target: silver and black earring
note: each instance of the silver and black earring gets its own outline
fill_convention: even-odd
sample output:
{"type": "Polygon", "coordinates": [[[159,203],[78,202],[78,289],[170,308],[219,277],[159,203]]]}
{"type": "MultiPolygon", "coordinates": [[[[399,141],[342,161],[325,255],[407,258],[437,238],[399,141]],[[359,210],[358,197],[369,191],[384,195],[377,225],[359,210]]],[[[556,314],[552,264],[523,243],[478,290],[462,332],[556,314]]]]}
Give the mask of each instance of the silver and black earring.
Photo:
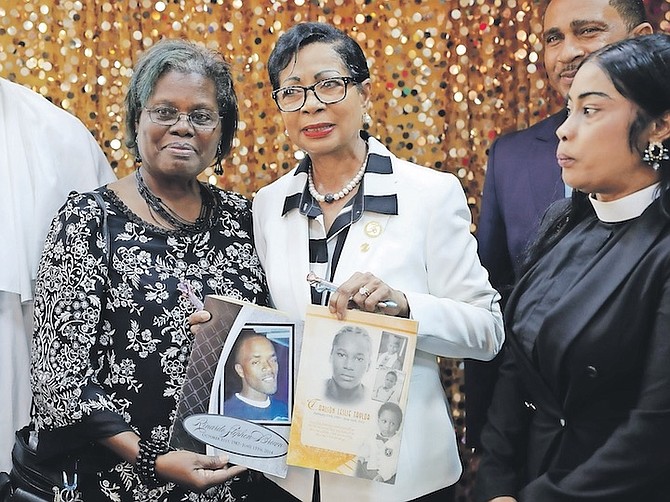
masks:
{"type": "Polygon", "coordinates": [[[362,119],[363,117],[363,123],[367,125],[369,125],[372,123],[372,119],[370,115],[366,110],[363,114],[362,119]]]}
{"type": "Polygon", "coordinates": [[[139,166],[142,162],[141,154],[140,154],[138,142],[137,137],[135,139],[135,148],[136,152],[135,159],[135,163],[139,166]]]}
{"type": "Polygon", "coordinates": [[[662,142],[654,141],[649,143],[643,154],[642,160],[653,168],[654,170],[658,170],[660,166],[660,162],[670,160],[668,149],[664,146],[662,142]]]}

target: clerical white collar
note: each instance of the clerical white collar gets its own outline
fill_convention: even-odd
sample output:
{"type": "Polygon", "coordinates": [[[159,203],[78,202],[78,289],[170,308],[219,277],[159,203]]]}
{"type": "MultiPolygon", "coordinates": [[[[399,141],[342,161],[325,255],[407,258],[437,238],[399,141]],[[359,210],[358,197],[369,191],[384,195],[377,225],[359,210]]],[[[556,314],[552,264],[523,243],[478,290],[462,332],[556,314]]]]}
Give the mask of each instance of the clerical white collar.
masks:
{"type": "Polygon", "coordinates": [[[265,401],[258,401],[252,400],[243,396],[239,393],[235,393],[236,397],[241,401],[251,406],[253,406],[259,408],[266,408],[270,406],[270,400],[269,396],[267,397],[265,401]]]}
{"type": "Polygon", "coordinates": [[[641,215],[644,211],[659,195],[659,182],[648,187],[616,200],[607,202],[596,200],[593,195],[588,197],[596,213],[598,219],[606,223],[614,223],[626,221],[636,218],[641,215]]]}

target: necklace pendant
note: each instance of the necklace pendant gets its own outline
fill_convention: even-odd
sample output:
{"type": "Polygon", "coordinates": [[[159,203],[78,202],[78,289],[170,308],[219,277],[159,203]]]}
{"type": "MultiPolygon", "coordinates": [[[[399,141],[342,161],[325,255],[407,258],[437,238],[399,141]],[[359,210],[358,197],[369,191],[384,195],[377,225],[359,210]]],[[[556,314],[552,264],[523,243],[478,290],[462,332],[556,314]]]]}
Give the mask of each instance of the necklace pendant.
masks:
{"type": "Polygon", "coordinates": [[[341,190],[335,193],[328,193],[323,195],[316,190],[313,178],[313,169],[310,164],[307,174],[308,178],[307,183],[307,187],[313,199],[320,203],[323,202],[330,204],[347,196],[361,181],[364,175],[367,164],[368,155],[367,154],[367,145],[366,148],[366,156],[357,173],[341,190]]]}

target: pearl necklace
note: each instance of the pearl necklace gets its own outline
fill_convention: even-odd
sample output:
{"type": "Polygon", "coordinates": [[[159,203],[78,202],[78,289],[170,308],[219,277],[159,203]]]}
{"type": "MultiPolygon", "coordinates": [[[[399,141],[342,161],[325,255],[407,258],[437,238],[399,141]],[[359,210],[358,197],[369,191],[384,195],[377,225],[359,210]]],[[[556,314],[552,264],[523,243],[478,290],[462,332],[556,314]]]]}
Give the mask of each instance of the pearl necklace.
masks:
{"type": "Polygon", "coordinates": [[[335,193],[328,193],[324,195],[318,192],[315,187],[313,180],[313,170],[311,164],[308,172],[308,188],[311,195],[316,201],[320,203],[324,202],[329,204],[341,199],[351,192],[360,182],[364,176],[367,163],[367,153],[360,168],[354,177],[339,191],[335,193]]]}

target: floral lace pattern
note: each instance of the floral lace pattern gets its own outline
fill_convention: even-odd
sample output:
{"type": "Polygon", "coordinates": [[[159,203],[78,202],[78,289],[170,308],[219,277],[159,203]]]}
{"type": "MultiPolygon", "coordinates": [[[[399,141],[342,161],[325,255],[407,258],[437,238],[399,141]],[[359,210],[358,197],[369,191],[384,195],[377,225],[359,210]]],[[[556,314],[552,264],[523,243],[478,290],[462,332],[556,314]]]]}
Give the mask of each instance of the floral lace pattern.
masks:
{"type": "MultiPolygon", "coordinates": [[[[210,228],[196,234],[164,230],[141,220],[124,205],[112,191],[101,187],[100,192],[106,202],[112,253],[108,263],[102,231],[102,212],[91,194],[71,194],[53,222],[46,240],[36,286],[35,305],[35,328],[32,351],[32,384],[35,397],[34,422],[39,431],[83,427],[82,419],[95,422],[96,414],[113,412],[141,436],[167,440],[181,389],[192,342],[187,319],[194,309],[177,288],[178,281],[187,280],[202,299],[207,294],[219,294],[263,304],[268,302],[265,278],[253,246],[250,202],[239,195],[214,189],[219,201],[219,220],[210,228]]],[[[97,493],[84,494],[84,500],[234,500],[227,485],[219,487],[208,496],[185,492],[167,484],[149,492],[140,482],[129,464],[121,462],[109,471],[98,473],[97,493]]]]}

